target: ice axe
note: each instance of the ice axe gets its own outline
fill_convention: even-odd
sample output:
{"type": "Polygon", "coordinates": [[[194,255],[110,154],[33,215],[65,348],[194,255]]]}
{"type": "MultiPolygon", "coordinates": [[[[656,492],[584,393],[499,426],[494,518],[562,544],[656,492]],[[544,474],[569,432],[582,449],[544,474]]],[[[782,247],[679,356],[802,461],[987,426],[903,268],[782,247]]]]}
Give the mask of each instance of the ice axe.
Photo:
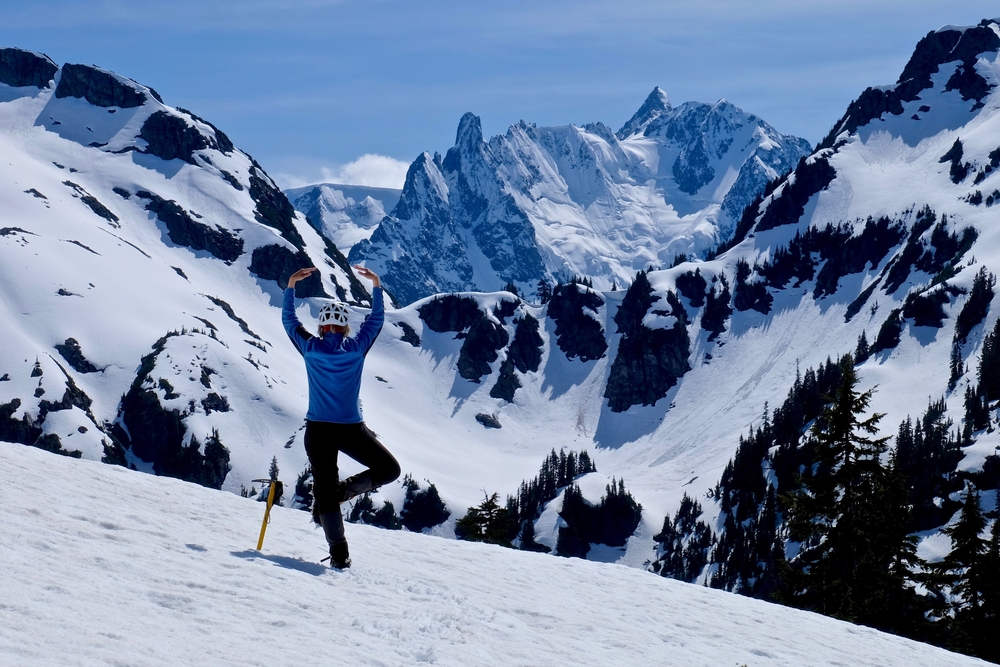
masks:
{"type": "Polygon", "coordinates": [[[279,480],[273,479],[254,479],[253,482],[269,483],[269,489],[265,512],[256,549],[259,552],[262,548],[267,524],[269,523],[269,517],[276,493],[277,488],[280,496],[282,484],[279,480]]]}

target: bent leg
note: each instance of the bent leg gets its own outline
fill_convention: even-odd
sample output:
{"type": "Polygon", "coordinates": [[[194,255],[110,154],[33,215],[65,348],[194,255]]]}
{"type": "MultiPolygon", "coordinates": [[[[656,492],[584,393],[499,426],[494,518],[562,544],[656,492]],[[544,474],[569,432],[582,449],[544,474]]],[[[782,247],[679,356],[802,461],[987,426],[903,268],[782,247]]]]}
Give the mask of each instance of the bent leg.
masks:
{"type": "Polygon", "coordinates": [[[344,439],[340,444],[341,451],[368,469],[345,480],[349,497],[372,491],[398,478],[401,472],[400,466],[394,457],[379,441],[376,435],[363,423],[359,423],[350,437],[344,439]]]}

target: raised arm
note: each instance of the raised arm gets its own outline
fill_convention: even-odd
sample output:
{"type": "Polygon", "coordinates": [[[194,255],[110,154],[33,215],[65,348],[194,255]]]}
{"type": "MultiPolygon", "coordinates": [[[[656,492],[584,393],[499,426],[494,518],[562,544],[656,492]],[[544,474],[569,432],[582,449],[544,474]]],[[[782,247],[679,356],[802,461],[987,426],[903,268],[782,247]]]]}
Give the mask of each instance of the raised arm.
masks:
{"type": "Polygon", "coordinates": [[[381,287],[379,276],[369,268],[354,264],[354,268],[360,276],[372,281],[373,286],[372,293],[372,310],[360,327],[355,339],[360,348],[367,354],[381,330],[384,322],[384,308],[383,291],[381,287]]]}
{"type": "Polygon", "coordinates": [[[290,277],[284,294],[282,312],[282,321],[284,329],[297,348],[302,352],[302,344],[312,336],[302,326],[296,315],[294,306],[295,290],[295,283],[307,277],[317,270],[316,268],[305,268],[295,272],[290,277]]]}

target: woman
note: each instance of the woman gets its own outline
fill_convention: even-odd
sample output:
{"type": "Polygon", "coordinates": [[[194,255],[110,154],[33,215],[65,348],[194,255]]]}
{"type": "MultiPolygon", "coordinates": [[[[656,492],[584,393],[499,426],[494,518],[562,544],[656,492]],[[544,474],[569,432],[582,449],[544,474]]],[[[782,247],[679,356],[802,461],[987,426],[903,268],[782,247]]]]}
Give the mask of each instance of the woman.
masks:
{"type": "Polygon", "coordinates": [[[329,302],[322,307],[319,317],[319,336],[312,336],[299,322],[294,309],[295,284],[315,272],[316,268],[301,269],[290,276],[284,295],[282,321],[287,334],[305,360],[309,390],[309,400],[304,441],[313,476],[314,514],[318,515],[329,545],[331,566],[340,570],[351,565],[340,504],[358,495],[371,491],[398,478],[401,469],[395,459],[363,422],[359,402],[359,394],[364,359],[381,330],[384,320],[383,293],[378,276],[368,268],[355,265],[357,273],[372,282],[372,310],[354,337],[350,337],[349,310],[343,303],[329,302]],[[340,451],[369,469],[343,480],[339,480],[338,461],[340,451]]]}

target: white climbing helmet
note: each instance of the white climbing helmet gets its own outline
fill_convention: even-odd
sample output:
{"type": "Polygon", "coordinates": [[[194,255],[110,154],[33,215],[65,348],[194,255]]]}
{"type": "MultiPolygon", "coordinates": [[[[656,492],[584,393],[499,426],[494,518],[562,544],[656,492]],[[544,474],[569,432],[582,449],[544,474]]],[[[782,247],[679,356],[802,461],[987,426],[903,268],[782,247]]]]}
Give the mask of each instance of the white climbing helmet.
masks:
{"type": "Polygon", "coordinates": [[[330,325],[341,326],[347,326],[349,319],[349,311],[346,305],[340,302],[332,301],[322,306],[319,315],[319,322],[320,326],[330,325]]]}

